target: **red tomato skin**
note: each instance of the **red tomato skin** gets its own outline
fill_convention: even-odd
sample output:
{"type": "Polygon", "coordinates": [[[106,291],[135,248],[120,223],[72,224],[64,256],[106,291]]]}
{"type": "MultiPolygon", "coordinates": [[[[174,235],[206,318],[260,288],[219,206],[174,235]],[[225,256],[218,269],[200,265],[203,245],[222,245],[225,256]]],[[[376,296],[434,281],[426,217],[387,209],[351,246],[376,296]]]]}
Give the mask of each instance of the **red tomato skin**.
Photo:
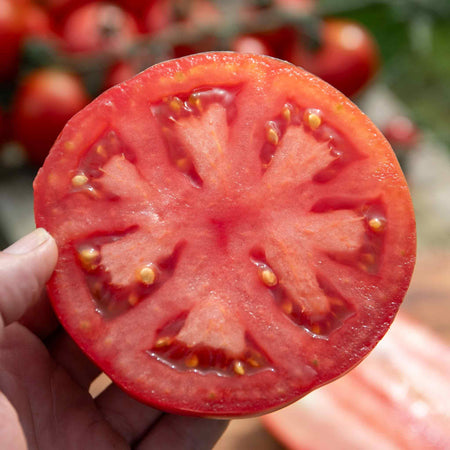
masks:
{"type": "Polygon", "coordinates": [[[23,145],[31,162],[37,165],[42,164],[56,138],[68,120],[88,103],[89,97],[80,79],[71,73],[55,69],[49,69],[45,68],[34,71],[25,78],[19,87],[13,104],[12,117],[12,128],[15,139],[23,145]]]}
{"type": "Polygon", "coordinates": [[[76,53],[113,52],[123,52],[133,41],[138,32],[138,27],[136,22],[131,15],[116,5],[99,2],[93,2],[75,10],[67,17],[62,32],[62,36],[67,51],[76,53]]]}
{"type": "MultiPolygon", "coordinates": [[[[409,193],[395,157],[387,142],[367,117],[340,93],[317,78],[293,66],[271,58],[222,52],[197,55],[156,65],[134,78],[103,94],[83,111],[75,116],[61,134],[45,164],[35,181],[35,212],[37,225],[46,227],[60,239],[67,239],[62,230],[58,230],[49,212],[66,194],[65,187],[71,184],[66,175],[73,169],[73,162],[61,158],[66,144],[77,136],[77,130],[92,125],[98,134],[112,117],[108,105],[125,105],[122,97],[124,90],[135,94],[139,104],[133,104],[133,113],[148,114],[148,105],[174,95],[213,83],[220,86],[251,80],[260,85],[259,92],[264,92],[263,85],[271,90],[265,98],[269,102],[276,96],[295,96],[295,100],[314,105],[320,101],[320,109],[331,125],[338,128],[351,138],[355,146],[364,150],[381,172],[372,179],[391,180],[385,183],[383,196],[393,200],[386,203],[387,215],[397,225],[389,228],[384,246],[390,266],[381,274],[389,287],[389,301],[378,311],[371,311],[370,316],[354,318],[353,325],[315,344],[327,348],[335,362],[332,368],[318,376],[312,385],[304,386],[285,394],[281,400],[279,393],[274,397],[264,394],[253,401],[248,396],[255,390],[255,376],[228,379],[229,384],[218,403],[197,393],[191,399],[187,396],[192,387],[186,373],[172,373],[170,382],[178,388],[154,395],[152,390],[157,389],[158,377],[167,377],[167,366],[155,364],[152,379],[145,379],[154,386],[141,387],[144,380],[134,380],[127,375],[130,367],[118,369],[113,358],[98,353],[97,343],[101,337],[102,330],[96,326],[88,331],[79,328],[79,319],[66,301],[63,286],[78,291],[82,274],[73,274],[69,257],[63,258],[49,284],[49,292],[59,318],[83,350],[122,387],[132,396],[139,400],[169,412],[190,415],[216,417],[233,417],[259,414],[285,406],[314,388],[326,383],[343,374],[361,360],[384,334],[394,317],[408,287],[415,257],[415,225],[409,193]],[[57,174],[62,191],[47,188],[49,173],[57,174]],[[371,321],[373,326],[368,334],[360,335],[354,330],[365,331],[364,320],[371,321]],[[350,346],[340,355],[342,342],[351,343],[358,335],[358,343],[350,346]],[[236,401],[233,395],[241,395],[240,400],[236,401]],[[107,117],[100,117],[102,110],[107,117]],[[144,96],[143,86],[147,87],[144,96]]],[[[276,383],[275,373],[265,372],[262,377],[276,383]]],[[[261,109],[261,101],[249,106],[254,113],[261,109]]],[[[98,323],[102,320],[94,311],[88,319],[98,323]]],[[[202,386],[210,382],[213,377],[205,376],[201,381],[202,386]]]]}
{"type": "Polygon", "coordinates": [[[11,0],[0,0],[0,62],[0,82],[12,78],[17,71],[20,57],[21,46],[26,32],[25,16],[26,10],[26,6],[11,0]]]}
{"type": "Polygon", "coordinates": [[[25,17],[25,21],[26,35],[29,37],[38,37],[43,38],[56,37],[53,32],[50,18],[46,10],[39,6],[35,4],[30,4],[27,9],[25,17]]]}
{"type": "Polygon", "coordinates": [[[285,57],[289,61],[300,66],[321,78],[351,98],[361,92],[374,77],[379,67],[379,52],[375,41],[367,29],[357,22],[340,19],[326,19],[323,23],[321,32],[322,42],[318,49],[309,49],[297,39],[293,42],[285,57]]]}
{"type": "Polygon", "coordinates": [[[159,0],[149,2],[145,11],[143,15],[144,19],[142,20],[144,21],[143,28],[145,32],[152,34],[160,32],[166,28],[174,22],[173,11],[173,5],[171,0],[159,0]]]}
{"type": "Polygon", "coordinates": [[[133,77],[137,72],[132,63],[124,60],[125,61],[120,61],[113,65],[108,71],[105,78],[104,87],[105,90],[110,88],[133,77]]]}

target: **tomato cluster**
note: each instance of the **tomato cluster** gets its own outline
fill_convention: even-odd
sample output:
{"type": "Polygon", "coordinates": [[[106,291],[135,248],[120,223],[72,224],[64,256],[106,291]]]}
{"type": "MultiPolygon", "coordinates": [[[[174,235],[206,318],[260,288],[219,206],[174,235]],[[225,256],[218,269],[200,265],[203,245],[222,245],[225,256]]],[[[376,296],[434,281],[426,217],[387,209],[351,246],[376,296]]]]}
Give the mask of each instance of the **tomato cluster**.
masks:
{"type": "Polygon", "coordinates": [[[14,93],[2,97],[5,120],[11,122],[9,135],[3,134],[3,138],[20,142],[26,151],[31,162],[40,165],[66,121],[92,98],[111,86],[127,79],[157,62],[194,53],[215,50],[231,50],[242,53],[264,54],[292,62],[319,76],[349,96],[353,96],[365,88],[377,71],[379,64],[377,46],[372,36],[361,24],[341,19],[320,17],[315,0],[287,0],[228,2],[224,0],[110,0],[106,1],[86,0],[0,0],[0,90],[14,93]],[[36,56],[36,49],[46,48],[47,59],[36,56]]]}

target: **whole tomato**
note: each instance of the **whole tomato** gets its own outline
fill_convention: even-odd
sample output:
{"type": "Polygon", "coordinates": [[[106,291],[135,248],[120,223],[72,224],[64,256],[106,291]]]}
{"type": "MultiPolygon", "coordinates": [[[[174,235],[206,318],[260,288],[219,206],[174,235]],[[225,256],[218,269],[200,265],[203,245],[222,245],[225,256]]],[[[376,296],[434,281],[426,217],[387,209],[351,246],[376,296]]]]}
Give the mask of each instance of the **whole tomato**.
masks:
{"type": "Polygon", "coordinates": [[[348,96],[353,96],[361,91],[375,75],[379,66],[379,54],[377,44],[368,30],[357,22],[341,19],[327,19],[322,24],[320,48],[309,48],[307,44],[297,39],[293,41],[286,55],[286,59],[302,67],[318,76],[332,85],[348,96]]]}
{"type": "Polygon", "coordinates": [[[12,114],[12,123],[14,138],[23,145],[31,162],[38,165],[43,162],[51,146],[67,121],[88,103],[89,97],[80,79],[74,74],[57,69],[46,68],[37,70],[31,73],[24,79],[19,87],[14,100],[12,114]]]}
{"type": "Polygon", "coordinates": [[[86,4],[95,1],[93,0],[39,0],[39,4],[41,4],[47,11],[51,17],[54,25],[56,29],[59,29],[65,17],[67,17],[71,12],[80,7],[86,4]]]}
{"type": "Polygon", "coordinates": [[[62,36],[65,42],[66,49],[71,52],[93,52],[108,51],[119,52],[123,50],[131,43],[138,32],[138,27],[133,17],[128,13],[118,6],[108,3],[94,2],[77,9],[68,16],[63,27],[62,36]]]}
{"type": "Polygon", "coordinates": [[[148,2],[147,8],[143,16],[143,27],[144,31],[151,34],[156,33],[161,31],[172,24],[175,19],[174,14],[174,10],[173,5],[171,0],[160,0],[156,1],[152,1],[148,2]]]}
{"type": "Polygon", "coordinates": [[[21,2],[14,0],[0,0],[0,82],[13,77],[17,70],[20,57],[20,50],[23,39],[26,32],[25,19],[26,15],[25,12],[27,7],[26,3],[21,2]]]}
{"type": "Polygon", "coordinates": [[[24,20],[25,20],[25,30],[28,37],[33,37],[46,38],[53,37],[52,25],[51,22],[50,17],[46,10],[37,4],[32,3],[28,6],[24,20]]]}
{"type": "Polygon", "coordinates": [[[240,35],[232,42],[231,49],[236,52],[241,53],[250,53],[254,54],[263,55],[273,56],[273,52],[267,43],[261,37],[254,35],[240,35]]]}
{"type": "Polygon", "coordinates": [[[105,90],[133,77],[138,72],[137,65],[131,61],[123,60],[117,62],[110,67],[106,74],[104,82],[103,89],[105,90]]]}

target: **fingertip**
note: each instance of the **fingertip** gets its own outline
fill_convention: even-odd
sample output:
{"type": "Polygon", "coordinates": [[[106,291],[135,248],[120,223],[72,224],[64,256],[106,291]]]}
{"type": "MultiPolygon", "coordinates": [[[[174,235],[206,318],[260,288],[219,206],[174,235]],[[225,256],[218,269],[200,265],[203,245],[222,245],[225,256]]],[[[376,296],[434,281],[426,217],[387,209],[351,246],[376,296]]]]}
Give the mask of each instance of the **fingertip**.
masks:
{"type": "Polygon", "coordinates": [[[56,243],[50,234],[42,228],[38,228],[0,253],[0,313],[5,325],[19,319],[29,307],[38,299],[53,271],[57,262],[58,254],[56,243]]]}

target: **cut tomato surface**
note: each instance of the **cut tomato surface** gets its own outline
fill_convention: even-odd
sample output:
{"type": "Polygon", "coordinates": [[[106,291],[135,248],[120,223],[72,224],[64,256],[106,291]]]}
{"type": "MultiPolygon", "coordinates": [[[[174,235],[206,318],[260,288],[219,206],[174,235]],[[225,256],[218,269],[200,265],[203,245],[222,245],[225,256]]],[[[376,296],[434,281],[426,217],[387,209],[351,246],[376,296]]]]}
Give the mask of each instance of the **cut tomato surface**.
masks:
{"type": "Polygon", "coordinates": [[[389,144],[364,114],[337,90],[296,66],[268,57],[226,53],[207,53],[161,63],[102,94],[67,124],[35,180],[35,221],[55,235],[60,251],[58,266],[49,284],[49,293],[59,319],[78,344],[113,380],[135,398],[168,412],[221,417],[256,414],[282,407],[348,371],[368,353],[388,329],[408,286],[415,258],[415,222],[407,185],[389,144]]]}

